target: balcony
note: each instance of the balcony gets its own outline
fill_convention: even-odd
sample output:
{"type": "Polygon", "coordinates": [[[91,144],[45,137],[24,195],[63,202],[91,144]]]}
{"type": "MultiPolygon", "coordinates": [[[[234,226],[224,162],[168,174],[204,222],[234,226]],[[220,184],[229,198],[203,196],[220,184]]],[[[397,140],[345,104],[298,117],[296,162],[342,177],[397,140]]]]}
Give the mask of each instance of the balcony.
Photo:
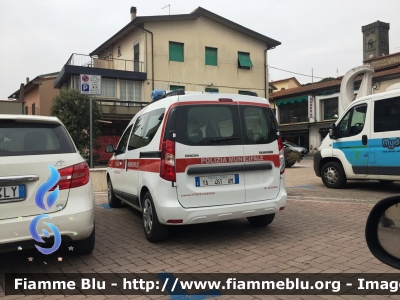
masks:
{"type": "Polygon", "coordinates": [[[107,69],[116,70],[136,72],[143,72],[143,62],[119,59],[115,59],[110,57],[104,57],[92,56],[81,54],[73,53],[67,62],[66,65],[87,67],[107,69]]]}
{"type": "Polygon", "coordinates": [[[110,120],[116,119],[117,120],[129,120],[136,114],[144,107],[150,103],[145,102],[135,101],[126,101],[106,99],[101,99],[97,98],[96,100],[100,105],[101,110],[102,114],[102,118],[110,120]]]}
{"type": "Polygon", "coordinates": [[[144,63],[140,61],[137,61],[111,58],[111,56],[107,57],[90,56],[88,55],[74,53],[68,60],[54,82],[54,88],[60,88],[71,79],[71,76],[83,74],[94,75],[99,75],[106,78],[120,79],[124,80],[143,81],[147,79],[147,74],[144,69],[144,63]]]}

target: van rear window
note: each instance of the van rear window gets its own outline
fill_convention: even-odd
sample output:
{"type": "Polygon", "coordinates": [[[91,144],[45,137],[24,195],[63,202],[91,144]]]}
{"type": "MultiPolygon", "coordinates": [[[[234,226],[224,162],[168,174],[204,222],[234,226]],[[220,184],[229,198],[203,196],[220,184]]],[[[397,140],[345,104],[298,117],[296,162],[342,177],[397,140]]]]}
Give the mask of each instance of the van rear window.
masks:
{"type": "Polygon", "coordinates": [[[68,135],[64,127],[58,124],[51,123],[29,122],[17,122],[13,120],[0,120],[0,156],[13,156],[32,155],[49,154],[72,153],[76,152],[71,140],[68,135]]]}
{"type": "Polygon", "coordinates": [[[183,144],[193,146],[237,145],[248,144],[265,144],[270,143],[276,140],[276,130],[274,124],[272,111],[269,108],[263,107],[240,105],[240,110],[238,105],[220,105],[197,105],[179,106],[174,114],[176,121],[176,142],[183,144]]]}

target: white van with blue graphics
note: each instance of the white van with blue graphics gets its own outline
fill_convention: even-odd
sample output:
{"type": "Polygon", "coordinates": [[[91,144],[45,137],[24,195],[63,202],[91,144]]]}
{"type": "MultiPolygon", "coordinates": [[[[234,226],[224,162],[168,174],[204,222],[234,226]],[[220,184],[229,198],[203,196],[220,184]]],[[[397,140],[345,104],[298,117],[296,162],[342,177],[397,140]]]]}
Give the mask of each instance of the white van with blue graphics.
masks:
{"type": "MultiPolygon", "coordinates": [[[[317,176],[321,177],[324,184],[329,188],[342,188],[348,180],[378,180],[383,183],[391,183],[400,179],[400,89],[394,86],[383,93],[365,96],[352,101],[337,122],[332,125],[329,133],[322,143],[314,158],[314,169],[317,176]]],[[[368,90],[371,85],[366,85],[368,90]]],[[[342,82],[341,94],[343,86],[342,82]]]]}

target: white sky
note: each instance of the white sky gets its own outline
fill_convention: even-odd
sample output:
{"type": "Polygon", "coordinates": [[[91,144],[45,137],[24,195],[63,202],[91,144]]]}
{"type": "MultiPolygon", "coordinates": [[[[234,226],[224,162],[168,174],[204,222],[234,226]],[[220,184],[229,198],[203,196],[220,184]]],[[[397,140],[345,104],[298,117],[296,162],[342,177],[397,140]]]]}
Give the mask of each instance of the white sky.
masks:
{"type": "MultiPolygon", "coordinates": [[[[366,25],[379,20],[390,24],[389,39],[390,53],[400,52],[400,0],[210,0],[115,0],[0,0],[0,100],[4,100],[19,88],[20,83],[24,83],[27,76],[31,79],[41,74],[56,72],[60,71],[72,53],[88,54],[113,35],[130,21],[130,6],[136,6],[138,11],[137,16],[162,15],[168,14],[168,8],[161,9],[170,3],[170,14],[187,14],[200,6],[255,31],[281,42],[282,44],[269,52],[268,62],[270,66],[303,74],[311,74],[311,68],[316,77],[334,77],[342,75],[352,68],[362,64],[362,37],[361,26],[366,25]]],[[[295,76],[302,83],[311,82],[311,78],[276,70],[271,68],[269,72],[271,81],[295,76]]],[[[321,79],[315,78],[314,82],[321,79]]]]}

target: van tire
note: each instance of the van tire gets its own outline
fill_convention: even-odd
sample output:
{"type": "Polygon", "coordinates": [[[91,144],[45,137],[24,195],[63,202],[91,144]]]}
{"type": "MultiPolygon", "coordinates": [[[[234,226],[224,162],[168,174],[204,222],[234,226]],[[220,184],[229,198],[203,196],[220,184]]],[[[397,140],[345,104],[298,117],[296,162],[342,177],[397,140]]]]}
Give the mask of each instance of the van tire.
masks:
{"type": "Polygon", "coordinates": [[[109,180],[107,181],[108,191],[108,202],[110,207],[113,208],[117,208],[121,206],[121,201],[116,197],[114,192],[113,189],[112,185],[111,180],[109,180]]]}
{"type": "Polygon", "coordinates": [[[287,168],[291,168],[295,163],[295,162],[291,163],[285,163],[285,167],[287,168]]]}
{"type": "Polygon", "coordinates": [[[274,214],[258,215],[260,216],[247,217],[247,219],[251,225],[252,225],[255,227],[265,227],[270,224],[274,220],[275,214],[273,213],[274,214]]]}
{"type": "Polygon", "coordinates": [[[321,177],[323,182],[326,187],[335,189],[339,189],[344,187],[347,181],[347,179],[343,168],[341,164],[337,162],[327,162],[322,168],[321,173],[321,177]]]}
{"type": "Polygon", "coordinates": [[[95,246],[95,228],[94,226],[92,232],[88,238],[81,240],[71,242],[71,246],[73,246],[73,250],[72,250],[74,255],[81,255],[93,253],[92,252],[95,246]]]}
{"type": "Polygon", "coordinates": [[[165,240],[168,236],[169,230],[169,226],[161,224],[158,219],[158,218],[152,197],[149,191],[144,196],[143,200],[142,211],[143,227],[145,235],[148,240],[153,243],[165,240]]]}

